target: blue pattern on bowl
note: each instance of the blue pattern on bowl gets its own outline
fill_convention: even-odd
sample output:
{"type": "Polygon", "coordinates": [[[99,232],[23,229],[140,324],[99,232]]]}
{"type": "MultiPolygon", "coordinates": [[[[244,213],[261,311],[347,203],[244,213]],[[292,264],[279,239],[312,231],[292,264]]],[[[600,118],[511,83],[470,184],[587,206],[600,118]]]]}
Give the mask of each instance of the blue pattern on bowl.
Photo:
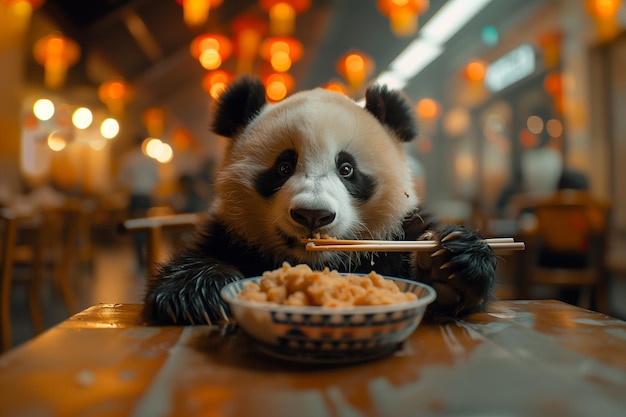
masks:
{"type": "Polygon", "coordinates": [[[230,306],[236,320],[243,330],[263,344],[264,350],[275,355],[296,360],[304,358],[308,361],[316,361],[343,362],[375,357],[392,352],[398,344],[407,339],[420,323],[427,307],[436,297],[435,289],[422,283],[391,277],[384,277],[396,282],[401,291],[415,293],[419,298],[415,301],[388,305],[347,307],[302,307],[268,304],[236,299],[237,295],[248,282],[258,282],[262,277],[254,277],[231,283],[224,287],[221,293],[222,297],[230,306]]]}

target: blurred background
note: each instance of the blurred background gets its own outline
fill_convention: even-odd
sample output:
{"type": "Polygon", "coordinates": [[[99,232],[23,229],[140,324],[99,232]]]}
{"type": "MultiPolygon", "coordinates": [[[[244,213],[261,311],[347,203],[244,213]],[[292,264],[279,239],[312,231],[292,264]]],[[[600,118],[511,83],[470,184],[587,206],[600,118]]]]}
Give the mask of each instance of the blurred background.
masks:
{"type": "MultiPolygon", "coordinates": [[[[81,201],[75,218],[86,218],[75,264],[84,256],[89,262],[108,249],[127,246],[115,227],[127,216],[133,190],[122,182],[126,156],[139,145],[156,167],[158,181],[150,191],[147,215],[202,211],[210,201],[212,171],[224,142],[208,130],[213,104],[226,85],[238,75],[253,74],[264,80],[268,101],[277,102],[294,92],[322,86],[359,100],[370,83],[383,83],[406,92],[413,103],[422,128],[419,136],[408,148],[424,204],[446,221],[471,225],[490,235],[518,235],[520,209],[512,204],[517,195],[537,195],[563,188],[582,188],[611,207],[602,230],[607,235],[602,266],[614,282],[626,269],[620,255],[626,230],[626,71],[626,8],[621,0],[9,0],[0,1],[0,207],[34,208],[69,199],[81,201]]],[[[128,284],[111,285],[110,276],[126,274],[110,269],[121,254],[109,255],[107,266],[108,284],[93,284],[81,303],[135,301],[141,290],[126,291],[128,284]]],[[[618,316],[621,301],[613,285],[610,311],[618,316]]],[[[20,313],[25,299],[13,300],[14,320],[20,313]]],[[[140,279],[131,285],[141,288],[140,279]]]]}

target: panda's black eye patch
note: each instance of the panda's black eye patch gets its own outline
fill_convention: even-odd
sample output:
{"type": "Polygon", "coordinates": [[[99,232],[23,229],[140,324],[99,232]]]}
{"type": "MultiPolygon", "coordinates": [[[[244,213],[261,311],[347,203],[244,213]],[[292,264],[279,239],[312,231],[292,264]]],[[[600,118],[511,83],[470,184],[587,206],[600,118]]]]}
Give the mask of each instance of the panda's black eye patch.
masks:
{"type": "Polygon", "coordinates": [[[374,194],[376,186],[376,182],[375,178],[365,174],[359,170],[359,167],[357,162],[353,155],[344,151],[337,154],[336,165],[337,173],[350,195],[361,201],[367,201],[374,194]]]}
{"type": "Polygon", "coordinates": [[[266,198],[270,197],[280,189],[291,176],[295,172],[298,156],[295,150],[290,149],[281,152],[275,160],[272,166],[268,169],[259,173],[254,180],[255,188],[259,194],[266,198]]]}

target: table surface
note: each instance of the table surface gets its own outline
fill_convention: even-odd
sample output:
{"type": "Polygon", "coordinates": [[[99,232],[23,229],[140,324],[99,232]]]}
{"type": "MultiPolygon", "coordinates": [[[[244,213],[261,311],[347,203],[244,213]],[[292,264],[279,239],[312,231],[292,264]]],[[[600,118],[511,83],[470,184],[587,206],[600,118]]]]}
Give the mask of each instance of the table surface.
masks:
{"type": "Polygon", "coordinates": [[[337,366],[296,365],[264,356],[236,325],[173,327],[150,327],[142,325],[139,318],[140,305],[102,304],[88,308],[32,340],[0,356],[0,416],[108,416],[123,415],[152,417],[182,415],[266,417],[295,416],[301,417],[336,416],[545,416],[626,416],[626,322],[556,301],[503,301],[494,303],[488,312],[472,315],[462,320],[442,320],[438,323],[424,322],[395,354],[365,363],[337,366]]]}

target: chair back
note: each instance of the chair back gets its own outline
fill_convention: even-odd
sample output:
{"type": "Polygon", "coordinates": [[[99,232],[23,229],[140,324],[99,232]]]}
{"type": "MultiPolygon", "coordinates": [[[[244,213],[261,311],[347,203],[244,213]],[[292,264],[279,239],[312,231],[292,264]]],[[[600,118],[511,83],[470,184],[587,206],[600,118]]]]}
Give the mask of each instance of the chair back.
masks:
{"type": "Polygon", "coordinates": [[[561,190],[549,196],[537,199],[525,207],[533,213],[535,220],[534,228],[524,238],[527,242],[527,248],[521,268],[523,278],[518,289],[521,297],[526,298],[530,295],[531,285],[538,284],[559,287],[563,289],[582,288],[593,289],[591,307],[602,312],[609,312],[609,306],[605,278],[605,261],[608,236],[608,223],[610,211],[610,204],[582,190],[561,190]]]}
{"type": "Polygon", "coordinates": [[[561,190],[545,200],[538,201],[533,207],[537,222],[537,233],[541,244],[551,251],[556,252],[586,255],[591,251],[604,250],[607,228],[609,204],[594,197],[585,191],[571,190],[561,190]]]}

